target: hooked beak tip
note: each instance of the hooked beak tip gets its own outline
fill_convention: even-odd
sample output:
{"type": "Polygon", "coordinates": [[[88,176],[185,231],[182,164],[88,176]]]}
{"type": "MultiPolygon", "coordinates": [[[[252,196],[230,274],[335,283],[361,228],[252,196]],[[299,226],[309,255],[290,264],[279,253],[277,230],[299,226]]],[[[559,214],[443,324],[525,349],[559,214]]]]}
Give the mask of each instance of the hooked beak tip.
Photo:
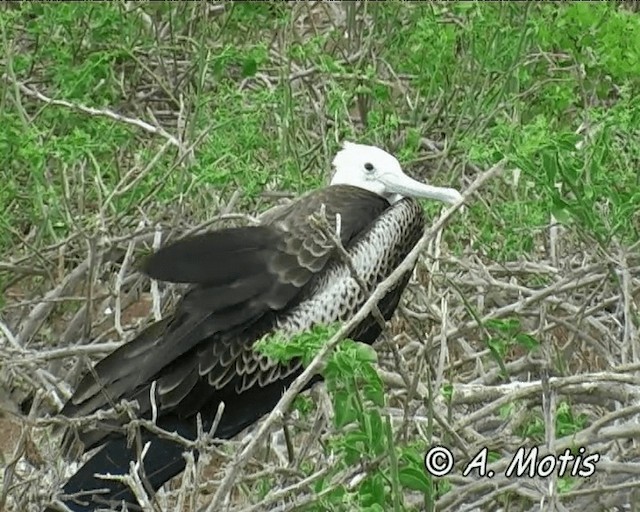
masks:
{"type": "Polygon", "coordinates": [[[456,190],[454,189],[450,189],[450,197],[451,198],[446,201],[450,204],[455,204],[462,200],[463,198],[462,194],[456,190]]]}

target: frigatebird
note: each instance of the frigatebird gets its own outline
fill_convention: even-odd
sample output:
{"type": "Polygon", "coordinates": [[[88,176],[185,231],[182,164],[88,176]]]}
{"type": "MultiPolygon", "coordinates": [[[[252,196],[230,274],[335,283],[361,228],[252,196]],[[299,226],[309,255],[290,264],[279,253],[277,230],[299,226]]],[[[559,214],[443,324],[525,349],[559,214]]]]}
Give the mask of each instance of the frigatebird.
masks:
{"type": "MultiPolygon", "coordinates": [[[[462,197],[456,190],[423,184],[405,175],[397,159],[380,148],[346,142],[333,161],[334,173],[329,186],[311,192],[265,215],[260,225],[222,229],[179,240],[158,250],[147,259],[141,270],[153,279],[190,285],[173,312],[97,363],[83,378],[60,414],[67,417],[82,417],[110,407],[123,400],[137,401],[139,417],[153,418],[159,428],[195,440],[199,413],[204,431],[211,429],[221,401],[226,406],[214,433],[217,439],[230,439],[273,409],[284,391],[302,371],[300,359],[281,364],[254,350],[255,342],[271,332],[291,336],[321,324],[348,320],[362,305],[370,294],[403,260],[422,235],[425,223],[422,206],[412,198],[427,198],[453,203],[462,197]],[[317,216],[320,211],[326,220],[335,222],[336,238],[317,228],[317,216]],[[352,263],[339,256],[338,238],[352,263]]],[[[65,483],[61,500],[71,511],[84,512],[104,507],[115,509],[125,503],[129,510],[140,509],[131,490],[120,482],[98,478],[96,474],[126,474],[140,447],[150,442],[142,462],[145,482],[151,494],[185,468],[184,445],[141,428],[141,443],[128,443],[121,421],[97,423],[94,428],[67,432],[67,440],[74,436],[85,450],[102,447],[65,483]]],[[[410,276],[410,269],[377,305],[385,320],[390,320],[410,276]]],[[[351,339],[370,344],[381,334],[381,325],[371,314],[348,334],[351,339]]]]}

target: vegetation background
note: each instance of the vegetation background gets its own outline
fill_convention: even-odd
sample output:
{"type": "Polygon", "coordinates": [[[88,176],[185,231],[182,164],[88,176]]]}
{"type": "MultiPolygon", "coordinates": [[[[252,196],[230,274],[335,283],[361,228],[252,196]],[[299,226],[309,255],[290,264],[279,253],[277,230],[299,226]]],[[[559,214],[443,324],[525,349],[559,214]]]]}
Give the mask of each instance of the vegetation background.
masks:
{"type": "MultiPolygon", "coordinates": [[[[0,6],[0,288],[1,474],[0,509],[38,511],[72,469],[59,453],[55,413],[89,363],[125,341],[172,300],[173,289],[152,286],[134,270],[138,259],[162,240],[186,231],[252,221],[257,213],[328,181],[331,157],[344,139],[379,145],[395,153],[414,177],[463,190],[484,170],[503,160],[506,170],[469,199],[466,212],[456,214],[423,254],[399,314],[374,354],[353,343],[343,342],[324,368],[328,385],[300,398],[286,420],[288,436],[277,429],[241,472],[224,507],[234,511],[281,510],[622,510],[640,500],[640,372],[640,171],[640,20],[635,3],[213,3],[22,3],[0,6]],[[602,456],[589,480],[555,472],[545,478],[507,478],[503,472],[519,446],[540,446],[541,455],[585,448],[602,456]],[[422,462],[429,445],[451,446],[457,465],[448,477],[430,478],[422,462]],[[464,464],[484,446],[495,478],[461,474],[464,464]]],[[[243,441],[238,439],[194,465],[157,497],[157,510],[194,510],[209,503],[243,441]]],[[[318,330],[279,349],[281,357],[311,350],[329,335],[318,330]]],[[[440,205],[424,204],[435,219],[440,205]]]]}

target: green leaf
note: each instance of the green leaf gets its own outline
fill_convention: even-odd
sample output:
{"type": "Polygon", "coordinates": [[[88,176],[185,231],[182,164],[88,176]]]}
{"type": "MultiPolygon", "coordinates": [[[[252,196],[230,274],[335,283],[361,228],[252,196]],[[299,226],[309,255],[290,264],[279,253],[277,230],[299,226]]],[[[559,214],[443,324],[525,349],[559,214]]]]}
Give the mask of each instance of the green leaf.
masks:
{"type": "Polygon", "coordinates": [[[368,409],[365,414],[366,427],[368,436],[369,445],[372,449],[373,453],[377,455],[381,454],[386,448],[386,441],[385,432],[383,429],[383,424],[382,419],[378,411],[374,409],[368,409]]]}
{"type": "Polygon", "coordinates": [[[489,451],[488,454],[487,459],[489,463],[491,463],[496,462],[502,458],[501,454],[497,452],[493,451],[489,451]]]}
{"type": "Polygon", "coordinates": [[[501,332],[510,334],[519,330],[521,325],[519,318],[506,318],[504,319],[491,319],[486,321],[485,324],[487,328],[495,329],[501,332]]]}
{"type": "Polygon", "coordinates": [[[451,401],[453,397],[454,389],[453,385],[449,383],[445,383],[442,385],[441,392],[442,396],[449,402],[451,401]]]}
{"type": "Polygon", "coordinates": [[[242,69],[242,73],[244,77],[248,77],[252,76],[256,74],[258,65],[256,60],[250,57],[244,60],[242,69]]]}
{"type": "Polygon", "coordinates": [[[499,359],[503,359],[506,353],[506,349],[507,345],[504,339],[498,338],[489,338],[486,343],[488,349],[492,352],[495,357],[499,359]]]}
{"type": "Polygon", "coordinates": [[[356,420],[357,416],[356,410],[353,404],[353,398],[351,393],[346,390],[338,390],[333,395],[334,417],[334,423],[336,428],[340,428],[356,420]]]}
{"type": "Polygon", "coordinates": [[[362,455],[367,452],[366,448],[369,440],[367,435],[363,432],[359,431],[353,431],[345,434],[343,438],[343,443],[345,458],[345,462],[348,464],[354,464],[360,461],[362,455]]]}
{"type": "Polygon", "coordinates": [[[421,492],[428,495],[431,491],[431,483],[423,467],[420,469],[410,466],[399,469],[399,479],[402,486],[412,490],[421,492]]]}
{"type": "Polygon", "coordinates": [[[378,356],[376,350],[370,345],[363,343],[356,342],[354,345],[358,361],[367,362],[375,364],[378,360],[378,356]]]}
{"type": "Polygon", "coordinates": [[[561,207],[553,206],[551,212],[555,219],[560,223],[565,225],[569,225],[572,221],[573,217],[569,210],[561,207]]]}
{"type": "Polygon", "coordinates": [[[364,385],[363,390],[364,395],[366,399],[370,401],[375,405],[379,407],[384,407],[385,397],[383,387],[376,383],[374,384],[368,384],[364,385]]]}
{"type": "Polygon", "coordinates": [[[525,333],[518,333],[515,337],[517,343],[522,346],[529,350],[533,350],[541,346],[537,339],[530,335],[525,333]]]}
{"type": "Polygon", "coordinates": [[[359,500],[363,510],[385,510],[381,508],[385,504],[387,493],[385,487],[385,482],[381,474],[375,473],[367,477],[360,485],[358,490],[359,500]]]}
{"type": "Polygon", "coordinates": [[[550,183],[555,183],[558,171],[558,167],[557,160],[555,154],[551,152],[546,151],[542,154],[543,168],[550,183]]]}

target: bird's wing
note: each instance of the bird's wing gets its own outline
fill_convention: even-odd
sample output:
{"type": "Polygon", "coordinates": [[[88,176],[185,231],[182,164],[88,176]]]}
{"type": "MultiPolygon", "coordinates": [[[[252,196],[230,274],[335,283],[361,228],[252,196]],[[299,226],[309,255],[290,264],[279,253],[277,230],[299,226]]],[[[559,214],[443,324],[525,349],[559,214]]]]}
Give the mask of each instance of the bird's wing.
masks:
{"type": "MultiPolygon", "coordinates": [[[[302,198],[272,217],[269,225],[277,230],[280,236],[276,243],[277,249],[267,265],[268,273],[274,281],[269,281],[271,287],[263,299],[271,310],[280,310],[292,304],[294,296],[290,291],[303,289],[325,268],[329,260],[335,256],[335,245],[326,235],[311,226],[319,217],[318,212],[322,209],[331,229],[336,225],[335,215],[340,214],[340,239],[345,248],[349,247],[383,211],[389,207],[389,202],[377,195],[353,186],[341,185],[318,190],[302,198]]],[[[295,359],[286,364],[275,363],[263,354],[252,349],[256,339],[267,332],[268,323],[262,326],[257,322],[252,324],[252,330],[240,329],[218,337],[214,343],[204,343],[181,359],[180,363],[165,371],[159,379],[157,388],[160,403],[167,408],[175,407],[182,402],[201,379],[206,376],[207,388],[197,393],[200,400],[213,394],[224,395],[228,393],[238,394],[257,385],[263,387],[289,376],[301,367],[300,361],[295,359]]],[[[196,292],[198,298],[192,301],[200,307],[207,303],[206,296],[210,295],[207,288],[199,288],[196,292]]],[[[251,287],[254,279],[247,279],[247,286],[251,287]]],[[[184,300],[193,303],[188,295],[184,300]]],[[[233,279],[242,280],[239,274],[233,279]]],[[[208,279],[202,274],[201,280],[208,279]]]]}
{"type": "Polygon", "coordinates": [[[65,416],[85,415],[126,398],[144,398],[152,381],[158,380],[158,404],[162,409],[175,407],[191,392],[201,376],[206,375],[210,391],[217,392],[230,385],[239,391],[255,384],[262,386],[289,374],[297,368],[297,361],[285,366],[275,364],[253,350],[253,342],[265,333],[260,331],[260,322],[268,314],[293,304],[315,276],[320,273],[335,252],[334,244],[309,224],[309,217],[319,211],[322,205],[331,224],[335,223],[335,215],[340,213],[340,237],[346,248],[378,216],[389,206],[388,202],[375,194],[350,186],[334,186],[316,191],[293,203],[272,219],[270,225],[224,229],[188,238],[162,248],[147,260],[144,270],[151,278],[167,281],[193,284],[177,306],[173,315],[147,328],[136,338],[102,360],[83,379],[62,412],[65,416]]]}

